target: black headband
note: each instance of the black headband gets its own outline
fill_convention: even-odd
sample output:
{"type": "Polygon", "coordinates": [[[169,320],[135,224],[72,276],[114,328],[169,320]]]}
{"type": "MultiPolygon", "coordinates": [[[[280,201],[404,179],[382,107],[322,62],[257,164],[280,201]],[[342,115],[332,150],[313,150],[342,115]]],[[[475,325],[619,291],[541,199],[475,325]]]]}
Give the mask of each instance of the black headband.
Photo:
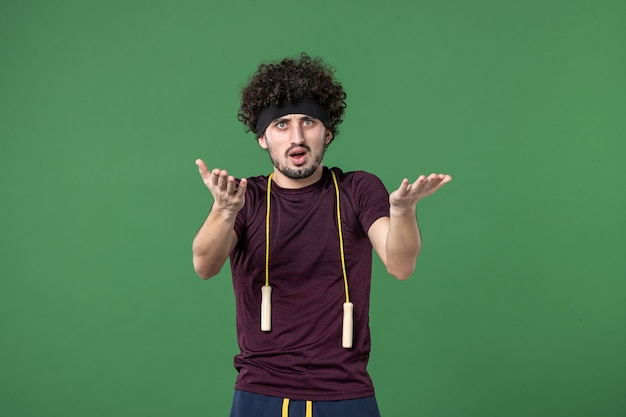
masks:
{"type": "Polygon", "coordinates": [[[304,114],[319,119],[327,128],[330,124],[330,111],[315,101],[308,99],[300,99],[296,101],[288,101],[279,106],[271,105],[263,110],[259,116],[255,127],[258,135],[262,135],[272,121],[282,116],[289,114],[304,114]]]}

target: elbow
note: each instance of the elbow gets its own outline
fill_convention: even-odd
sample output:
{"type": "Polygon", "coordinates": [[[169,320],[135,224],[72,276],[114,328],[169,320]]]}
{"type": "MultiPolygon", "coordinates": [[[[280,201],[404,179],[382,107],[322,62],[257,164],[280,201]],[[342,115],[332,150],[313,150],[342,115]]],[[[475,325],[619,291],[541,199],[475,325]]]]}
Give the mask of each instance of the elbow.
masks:
{"type": "Polygon", "coordinates": [[[210,279],[211,278],[216,275],[202,270],[196,269],[196,273],[201,279],[206,280],[210,279]]]}
{"type": "Polygon", "coordinates": [[[400,261],[388,263],[386,264],[386,268],[388,273],[393,276],[397,279],[402,281],[406,280],[414,273],[416,266],[417,256],[400,261]]]}
{"type": "Polygon", "coordinates": [[[395,268],[387,268],[387,272],[391,275],[393,276],[397,279],[403,281],[409,278],[413,273],[415,269],[415,265],[411,266],[413,267],[395,268]]]}
{"type": "Polygon", "coordinates": [[[193,258],[193,264],[195,272],[198,276],[204,280],[207,280],[218,274],[222,268],[216,268],[203,262],[196,257],[193,258]]]}
{"type": "Polygon", "coordinates": [[[387,256],[384,263],[388,273],[397,279],[403,281],[408,279],[415,271],[416,265],[421,249],[421,245],[419,242],[415,250],[408,251],[398,256],[387,256]]]}

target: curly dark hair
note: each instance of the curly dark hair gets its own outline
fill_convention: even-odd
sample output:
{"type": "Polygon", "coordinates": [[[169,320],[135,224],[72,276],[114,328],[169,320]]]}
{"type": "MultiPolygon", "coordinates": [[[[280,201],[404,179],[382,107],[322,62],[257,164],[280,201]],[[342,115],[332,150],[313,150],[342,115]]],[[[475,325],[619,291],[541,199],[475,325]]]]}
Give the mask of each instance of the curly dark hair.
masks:
{"type": "Polygon", "coordinates": [[[341,84],[333,77],[334,70],[325,64],[320,57],[312,58],[307,53],[301,53],[299,59],[286,58],[277,63],[261,64],[242,92],[241,106],[238,113],[238,119],[247,126],[248,132],[252,130],[258,137],[264,132],[257,132],[256,123],[262,111],[271,105],[279,106],[288,101],[293,101],[304,98],[313,100],[329,110],[330,116],[330,122],[327,128],[336,136],[338,132],[338,125],[343,121],[342,116],[346,107],[346,95],[341,84]]]}

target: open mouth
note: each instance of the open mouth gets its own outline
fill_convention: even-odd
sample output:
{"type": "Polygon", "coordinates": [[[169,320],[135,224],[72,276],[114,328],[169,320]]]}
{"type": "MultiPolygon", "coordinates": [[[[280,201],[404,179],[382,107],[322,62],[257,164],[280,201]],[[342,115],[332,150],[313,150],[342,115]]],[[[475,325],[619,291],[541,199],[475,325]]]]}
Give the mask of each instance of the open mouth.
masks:
{"type": "Polygon", "coordinates": [[[306,157],[307,151],[304,149],[297,149],[290,152],[289,153],[289,157],[292,161],[294,164],[298,165],[304,163],[306,157]]]}

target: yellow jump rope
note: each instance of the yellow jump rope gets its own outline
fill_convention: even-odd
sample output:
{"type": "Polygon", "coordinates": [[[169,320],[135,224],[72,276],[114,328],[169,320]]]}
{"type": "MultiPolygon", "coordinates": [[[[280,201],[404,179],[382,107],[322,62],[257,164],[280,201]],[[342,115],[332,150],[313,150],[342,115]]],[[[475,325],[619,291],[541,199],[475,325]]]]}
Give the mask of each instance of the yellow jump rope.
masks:
{"type": "MultiPolygon", "coordinates": [[[[342,348],[351,348],[353,344],[353,305],[350,301],[347,275],[345,261],[344,245],[341,220],[341,213],[339,188],[335,173],[331,170],[332,177],[335,189],[337,220],[340,249],[340,257],[345,290],[345,302],[343,306],[342,348]]],[[[265,268],[265,284],[262,288],[261,317],[261,331],[271,331],[271,297],[272,287],[270,286],[269,275],[270,243],[270,206],[271,188],[273,173],[268,176],[267,188],[266,233],[265,268]]]]}

